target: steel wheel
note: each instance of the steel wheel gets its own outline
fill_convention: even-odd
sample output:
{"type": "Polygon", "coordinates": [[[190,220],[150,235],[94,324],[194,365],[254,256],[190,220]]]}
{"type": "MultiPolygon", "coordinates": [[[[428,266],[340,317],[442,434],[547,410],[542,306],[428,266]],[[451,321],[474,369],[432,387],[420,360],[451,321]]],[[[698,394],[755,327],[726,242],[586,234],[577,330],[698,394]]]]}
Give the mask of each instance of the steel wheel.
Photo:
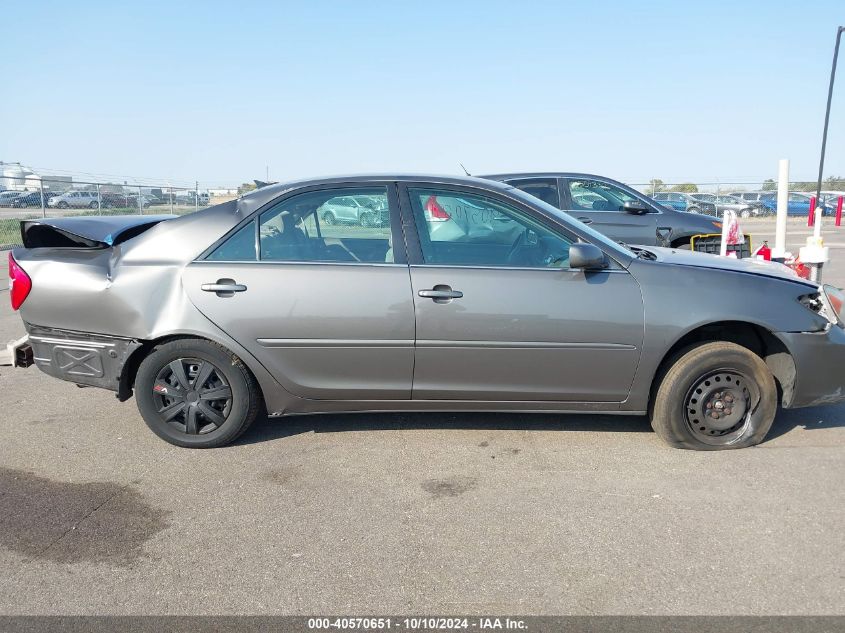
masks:
{"type": "Polygon", "coordinates": [[[710,445],[728,445],[742,436],[749,421],[754,408],[759,400],[759,392],[755,382],[739,372],[725,369],[709,373],[695,381],[686,396],[684,403],[686,423],[697,440],[710,445]]]}
{"type": "Polygon", "coordinates": [[[196,435],[208,433],[222,426],[228,417],[232,407],[232,391],[222,372],[210,361],[193,358],[179,358],[172,361],[161,369],[156,376],[152,389],[154,402],[161,421],[188,435],[196,435]]]}

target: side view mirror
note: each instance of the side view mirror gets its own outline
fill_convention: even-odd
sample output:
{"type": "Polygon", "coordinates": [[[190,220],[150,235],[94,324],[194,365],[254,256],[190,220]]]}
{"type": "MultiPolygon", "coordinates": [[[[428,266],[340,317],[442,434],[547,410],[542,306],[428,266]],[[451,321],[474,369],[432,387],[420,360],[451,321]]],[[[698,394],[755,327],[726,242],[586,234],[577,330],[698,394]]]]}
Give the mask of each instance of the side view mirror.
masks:
{"type": "Polygon", "coordinates": [[[607,260],[605,255],[599,248],[592,244],[586,243],[572,243],[569,248],[569,265],[572,269],[595,270],[603,269],[607,267],[607,260]]]}
{"type": "Polygon", "coordinates": [[[632,200],[624,203],[623,208],[625,212],[638,215],[648,213],[649,211],[648,207],[645,204],[638,200],[632,200]]]}

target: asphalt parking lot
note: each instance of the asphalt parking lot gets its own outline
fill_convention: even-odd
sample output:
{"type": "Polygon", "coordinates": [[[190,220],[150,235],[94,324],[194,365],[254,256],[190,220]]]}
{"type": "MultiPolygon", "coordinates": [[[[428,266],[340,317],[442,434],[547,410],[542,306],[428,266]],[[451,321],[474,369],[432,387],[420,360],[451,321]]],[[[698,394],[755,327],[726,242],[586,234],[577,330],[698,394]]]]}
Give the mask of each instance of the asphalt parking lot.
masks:
{"type": "MultiPolygon", "coordinates": [[[[845,614],[845,406],[780,412],[767,441],[753,449],[708,453],[673,450],[660,443],[643,417],[506,414],[326,415],[260,421],[234,447],[193,452],[167,445],[147,430],[132,401],[120,405],[110,392],[80,388],[47,377],[35,369],[0,367],[0,614],[355,614],[845,614]]],[[[824,230],[834,260],[824,271],[826,281],[845,286],[845,228],[824,230]]],[[[0,342],[20,336],[24,328],[0,291],[0,342]]],[[[768,220],[744,222],[745,231],[773,243],[774,223],[768,220]]],[[[798,249],[808,231],[792,220],[789,247],[798,249]]]]}

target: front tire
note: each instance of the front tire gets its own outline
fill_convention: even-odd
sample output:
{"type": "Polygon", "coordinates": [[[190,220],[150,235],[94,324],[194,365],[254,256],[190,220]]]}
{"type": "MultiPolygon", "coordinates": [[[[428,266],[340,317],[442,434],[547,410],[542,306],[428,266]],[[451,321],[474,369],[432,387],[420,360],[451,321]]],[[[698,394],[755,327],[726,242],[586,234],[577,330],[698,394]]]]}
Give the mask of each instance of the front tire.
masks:
{"type": "Polygon", "coordinates": [[[174,445],[189,448],[212,448],[227,445],[244,433],[258,415],[261,401],[260,389],[250,371],[239,358],[221,346],[201,339],[180,339],[157,346],[140,364],[135,381],[135,392],[138,408],[149,428],[161,438],[174,445]]]}
{"type": "Polygon", "coordinates": [[[324,214],[322,218],[324,223],[327,225],[335,225],[336,223],[336,219],[333,213],[329,211],[324,214]]]}
{"type": "Polygon", "coordinates": [[[652,402],[651,423],[654,431],[672,447],[696,450],[718,450],[740,448],[756,445],[764,439],[772,424],[777,410],[777,392],[773,376],[762,359],[748,349],[733,343],[720,341],[701,344],[681,352],[662,377],[652,402]]]}

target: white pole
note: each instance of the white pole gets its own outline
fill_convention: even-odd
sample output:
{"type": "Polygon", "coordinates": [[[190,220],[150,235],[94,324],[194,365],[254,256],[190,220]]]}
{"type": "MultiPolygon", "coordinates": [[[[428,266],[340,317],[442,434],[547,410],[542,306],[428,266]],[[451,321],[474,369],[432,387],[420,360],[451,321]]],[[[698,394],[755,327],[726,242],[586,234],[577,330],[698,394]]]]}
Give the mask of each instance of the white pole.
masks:
{"type": "Polygon", "coordinates": [[[45,202],[44,192],[43,185],[43,176],[39,181],[40,193],[41,203],[42,217],[46,217],[45,202]]]}
{"type": "Polygon", "coordinates": [[[786,251],[786,237],[787,215],[789,180],[789,159],[782,159],[779,161],[778,176],[777,205],[776,226],[775,247],[772,254],[773,258],[784,258],[786,251]]]}
{"type": "Polygon", "coordinates": [[[821,236],[822,212],[824,208],[822,204],[821,197],[816,199],[816,207],[814,213],[814,237],[816,240],[816,244],[820,243],[821,236]]]}

